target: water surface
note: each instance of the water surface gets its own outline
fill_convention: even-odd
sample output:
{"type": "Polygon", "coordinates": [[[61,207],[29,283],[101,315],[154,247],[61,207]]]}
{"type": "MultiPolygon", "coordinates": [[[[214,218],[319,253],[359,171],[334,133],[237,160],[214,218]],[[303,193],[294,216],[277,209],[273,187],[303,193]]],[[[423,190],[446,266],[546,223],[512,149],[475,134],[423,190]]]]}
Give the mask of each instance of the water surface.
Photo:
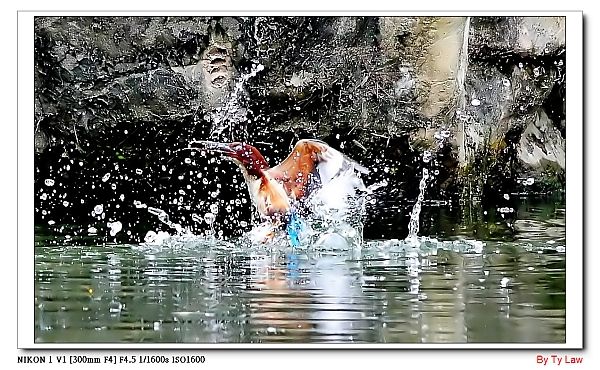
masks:
{"type": "Polygon", "coordinates": [[[35,250],[35,342],[220,343],[463,343],[471,342],[565,343],[565,213],[563,204],[523,204],[518,209],[512,234],[478,241],[472,229],[456,224],[455,235],[423,238],[414,247],[400,240],[366,240],[362,248],[337,249],[324,246],[305,249],[249,247],[239,240],[221,241],[202,238],[180,239],[164,245],[112,244],[93,239],[75,240],[37,234],[35,250]]]}

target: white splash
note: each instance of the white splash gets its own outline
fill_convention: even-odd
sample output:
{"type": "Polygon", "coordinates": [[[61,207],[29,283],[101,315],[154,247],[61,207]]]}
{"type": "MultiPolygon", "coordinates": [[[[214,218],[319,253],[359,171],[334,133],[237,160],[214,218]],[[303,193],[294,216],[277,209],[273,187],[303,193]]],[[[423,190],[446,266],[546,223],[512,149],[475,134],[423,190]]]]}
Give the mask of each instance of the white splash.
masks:
{"type": "Polygon", "coordinates": [[[178,234],[181,234],[188,230],[183,228],[180,224],[170,221],[169,216],[165,211],[158,208],[152,207],[147,207],[148,212],[154,215],[156,215],[161,222],[176,230],[178,234]]]}
{"type": "Polygon", "coordinates": [[[419,194],[417,200],[414,205],[410,215],[409,228],[409,233],[406,239],[408,241],[412,241],[416,242],[419,230],[419,220],[421,208],[422,203],[424,199],[424,195],[428,178],[429,180],[429,173],[427,168],[423,168],[423,174],[419,184],[419,194]]]}
{"type": "Polygon", "coordinates": [[[111,236],[114,236],[122,230],[122,224],[120,221],[116,221],[114,222],[109,222],[107,223],[107,227],[110,229],[109,232],[111,236]]]}
{"type": "MultiPolygon", "coordinates": [[[[226,103],[222,106],[216,109],[214,112],[210,113],[209,118],[212,122],[212,129],[210,135],[211,138],[218,139],[226,128],[229,128],[230,133],[233,133],[234,126],[246,119],[246,112],[240,105],[240,95],[243,90],[244,83],[251,78],[256,76],[258,72],[262,71],[265,67],[261,64],[255,64],[248,74],[242,74],[236,83],[226,103]]],[[[233,137],[229,138],[233,140],[233,137]]]]}

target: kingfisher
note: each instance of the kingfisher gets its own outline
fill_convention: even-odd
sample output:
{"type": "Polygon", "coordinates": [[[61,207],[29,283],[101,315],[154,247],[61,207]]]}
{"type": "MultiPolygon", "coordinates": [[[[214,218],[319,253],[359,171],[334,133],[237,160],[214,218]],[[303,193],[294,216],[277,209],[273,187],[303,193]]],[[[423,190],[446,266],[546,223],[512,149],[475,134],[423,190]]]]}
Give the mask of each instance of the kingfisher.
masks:
{"type": "Polygon", "coordinates": [[[363,190],[365,189],[359,174],[369,174],[368,169],[322,141],[314,139],[304,139],[298,141],[287,158],[274,167],[270,167],[263,155],[253,146],[244,142],[223,143],[211,141],[193,141],[204,151],[218,154],[233,161],[241,170],[250,194],[251,201],[263,220],[269,221],[273,225],[285,225],[293,245],[298,244],[297,236],[301,228],[301,222],[298,216],[309,211],[311,205],[318,203],[326,207],[339,208],[346,206],[347,197],[355,195],[356,189],[363,190]]]}

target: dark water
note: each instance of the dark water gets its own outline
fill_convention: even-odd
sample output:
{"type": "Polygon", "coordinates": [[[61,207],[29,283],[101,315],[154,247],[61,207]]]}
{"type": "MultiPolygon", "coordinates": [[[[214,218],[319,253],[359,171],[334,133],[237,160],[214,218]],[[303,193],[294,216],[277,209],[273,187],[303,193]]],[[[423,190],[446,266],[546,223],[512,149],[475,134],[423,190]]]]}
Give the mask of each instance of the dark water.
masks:
{"type": "Polygon", "coordinates": [[[223,242],[200,239],[179,240],[163,246],[136,245],[66,240],[37,233],[35,251],[35,338],[37,342],[117,342],[136,343],[169,342],[228,343],[335,342],[362,343],[565,342],[565,205],[552,202],[538,203],[524,202],[516,209],[517,218],[505,232],[506,223],[496,222],[474,226],[455,221],[453,235],[439,233],[437,238],[421,238],[415,247],[399,240],[369,240],[360,249],[338,250],[323,247],[301,250],[248,247],[237,241],[223,242]]]}

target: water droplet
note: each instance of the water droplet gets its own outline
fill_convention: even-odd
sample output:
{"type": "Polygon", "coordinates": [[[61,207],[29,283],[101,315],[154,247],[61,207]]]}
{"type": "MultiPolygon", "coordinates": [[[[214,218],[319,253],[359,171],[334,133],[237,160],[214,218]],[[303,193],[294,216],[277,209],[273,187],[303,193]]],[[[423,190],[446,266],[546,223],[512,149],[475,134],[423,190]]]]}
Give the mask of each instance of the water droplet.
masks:
{"type": "Polygon", "coordinates": [[[140,201],[136,200],[135,199],[133,203],[136,208],[145,208],[147,207],[146,204],[145,204],[140,201]]]}
{"type": "Polygon", "coordinates": [[[108,181],[108,180],[110,177],[111,176],[110,173],[106,173],[102,178],[102,180],[101,178],[102,182],[104,182],[108,181]]]}
{"type": "Polygon", "coordinates": [[[93,235],[97,234],[97,229],[94,227],[89,227],[87,231],[88,231],[89,234],[93,235]]]}
{"type": "Polygon", "coordinates": [[[481,102],[479,99],[475,98],[473,100],[472,98],[471,105],[474,106],[480,106],[481,102]]]}
{"type": "Polygon", "coordinates": [[[427,150],[426,149],[423,153],[422,158],[423,162],[426,163],[430,162],[432,158],[432,154],[431,151],[427,150]]]}
{"type": "Polygon", "coordinates": [[[215,215],[209,212],[204,215],[204,220],[207,224],[211,225],[215,220],[215,215]]]}
{"type": "Polygon", "coordinates": [[[140,175],[143,174],[143,170],[138,168],[138,169],[135,170],[136,174],[140,175]]]}
{"type": "Polygon", "coordinates": [[[192,214],[192,220],[196,222],[200,223],[202,222],[202,218],[197,214],[192,214]]]}
{"type": "Polygon", "coordinates": [[[505,200],[509,200],[510,198],[509,194],[504,194],[503,197],[505,200]]]}
{"type": "Polygon", "coordinates": [[[55,221],[51,220],[49,220],[48,223],[50,225],[54,225],[55,223],[55,221]]]}
{"type": "Polygon", "coordinates": [[[505,289],[510,281],[510,279],[506,277],[503,277],[500,282],[500,286],[505,289]]]}
{"type": "Polygon", "coordinates": [[[108,222],[107,225],[110,229],[110,234],[111,236],[115,236],[116,234],[122,230],[122,224],[120,221],[116,221],[114,222],[108,222]]]}
{"type": "Polygon", "coordinates": [[[218,205],[216,204],[211,204],[210,207],[210,211],[214,214],[218,213],[218,205]]]}
{"type": "Polygon", "coordinates": [[[144,241],[147,243],[152,243],[157,240],[157,236],[156,232],[152,231],[148,231],[144,238],[144,241]]]}
{"type": "Polygon", "coordinates": [[[510,207],[500,207],[502,208],[497,208],[497,211],[501,213],[501,214],[512,213],[514,212],[514,209],[510,207]]]}
{"type": "Polygon", "coordinates": [[[103,213],[103,205],[101,204],[94,206],[94,213],[98,215],[103,213]]]}
{"type": "Polygon", "coordinates": [[[46,179],[45,181],[45,185],[48,186],[53,186],[55,183],[56,182],[52,179],[46,179]]]}

